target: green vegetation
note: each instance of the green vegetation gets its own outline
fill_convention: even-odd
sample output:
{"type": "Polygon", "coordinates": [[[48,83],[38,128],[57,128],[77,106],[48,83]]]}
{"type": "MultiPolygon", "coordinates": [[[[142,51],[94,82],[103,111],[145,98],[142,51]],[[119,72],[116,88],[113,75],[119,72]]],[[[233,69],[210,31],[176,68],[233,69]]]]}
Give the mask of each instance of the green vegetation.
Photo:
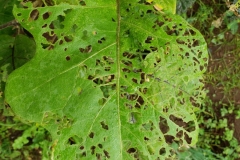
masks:
{"type": "Polygon", "coordinates": [[[240,118],[240,93],[239,68],[240,64],[239,47],[239,1],[226,2],[201,0],[183,0],[159,1],[149,0],[136,2],[122,1],[118,4],[114,1],[76,1],[66,1],[62,0],[23,2],[0,0],[0,25],[12,21],[12,27],[5,28],[0,31],[1,102],[0,107],[0,159],[111,159],[164,159],[169,158],[186,160],[221,159],[232,160],[240,157],[240,128],[236,120],[240,118]],[[203,35],[208,45],[209,59],[208,68],[205,69],[207,61],[206,46],[203,35]],[[204,82],[206,91],[202,90],[204,82]],[[119,9],[116,15],[116,5],[119,9]],[[175,4],[177,15],[175,15],[175,4]],[[196,28],[191,27],[189,23],[196,28]]]}

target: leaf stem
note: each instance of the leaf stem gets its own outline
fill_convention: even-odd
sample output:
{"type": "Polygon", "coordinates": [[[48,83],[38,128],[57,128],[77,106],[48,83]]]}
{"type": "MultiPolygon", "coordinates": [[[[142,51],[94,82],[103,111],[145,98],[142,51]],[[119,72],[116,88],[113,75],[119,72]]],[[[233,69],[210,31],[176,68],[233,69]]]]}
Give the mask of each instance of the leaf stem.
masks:
{"type": "Polygon", "coordinates": [[[4,24],[0,25],[0,30],[7,28],[11,26],[16,26],[20,24],[15,20],[11,20],[13,21],[10,21],[4,24]]]}

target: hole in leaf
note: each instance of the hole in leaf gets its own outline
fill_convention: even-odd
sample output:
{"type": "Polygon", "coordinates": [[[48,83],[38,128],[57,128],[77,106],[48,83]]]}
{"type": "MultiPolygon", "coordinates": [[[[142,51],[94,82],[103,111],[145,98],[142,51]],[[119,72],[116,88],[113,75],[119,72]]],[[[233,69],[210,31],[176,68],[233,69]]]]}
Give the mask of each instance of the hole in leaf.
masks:
{"type": "Polygon", "coordinates": [[[138,98],[138,94],[134,93],[136,94],[126,94],[126,98],[129,100],[133,101],[137,99],[138,98]]]}
{"type": "Polygon", "coordinates": [[[103,150],[104,154],[107,158],[111,158],[110,157],[109,153],[105,150],[103,150]]]}
{"type": "Polygon", "coordinates": [[[169,116],[170,120],[171,120],[180,127],[186,127],[186,123],[180,118],[175,117],[174,115],[171,115],[169,116]]]}
{"type": "Polygon", "coordinates": [[[98,144],[98,147],[101,148],[103,147],[102,144],[98,144]]]}
{"type": "Polygon", "coordinates": [[[83,152],[82,155],[82,157],[86,157],[86,152],[83,152]]]}
{"type": "Polygon", "coordinates": [[[121,62],[127,66],[132,67],[132,62],[130,61],[122,60],[121,62]]]}
{"type": "Polygon", "coordinates": [[[158,48],[157,47],[153,47],[151,46],[150,48],[152,52],[158,51],[158,48]]]}
{"type": "Polygon", "coordinates": [[[174,136],[168,135],[164,135],[165,140],[166,142],[171,144],[171,142],[172,144],[174,140],[174,136]]]}
{"type": "Polygon", "coordinates": [[[146,137],[145,138],[144,136],[144,140],[147,141],[150,139],[146,137]]]}
{"type": "Polygon", "coordinates": [[[84,146],[80,146],[80,150],[83,150],[84,148],[84,146]]]}
{"type": "Polygon", "coordinates": [[[192,36],[196,35],[196,32],[191,29],[188,29],[184,34],[184,36],[192,36]]]}
{"type": "Polygon", "coordinates": [[[180,131],[176,134],[176,137],[181,138],[182,138],[183,134],[183,131],[182,130],[180,131]]]}
{"type": "Polygon", "coordinates": [[[91,154],[93,155],[95,152],[96,147],[95,146],[91,146],[91,154]]]}
{"type": "Polygon", "coordinates": [[[136,151],[136,149],[134,148],[130,148],[126,151],[131,154],[131,153],[135,153],[136,151]]]}
{"type": "Polygon", "coordinates": [[[47,24],[45,24],[41,27],[44,28],[48,27],[47,26],[47,24]]]}
{"type": "Polygon", "coordinates": [[[145,41],[145,43],[152,43],[150,42],[154,39],[150,36],[149,35],[145,41]]]}
{"type": "Polygon", "coordinates": [[[98,41],[99,44],[101,44],[105,41],[107,40],[103,37],[104,38],[102,38],[99,40],[98,41]]]}
{"type": "Polygon", "coordinates": [[[164,31],[169,35],[173,36],[177,36],[178,35],[178,31],[173,27],[170,28],[169,26],[165,26],[164,28],[163,26],[164,31]]]}
{"type": "Polygon", "coordinates": [[[154,12],[151,10],[147,10],[146,13],[149,14],[154,12]]]}
{"type": "Polygon", "coordinates": [[[184,135],[184,139],[188,142],[186,143],[191,144],[192,138],[190,137],[189,136],[185,131],[184,135]]]}
{"type": "Polygon", "coordinates": [[[154,23],[160,27],[162,27],[164,24],[164,22],[160,21],[156,20],[158,21],[154,21],[156,22],[154,23]]]}
{"type": "Polygon", "coordinates": [[[93,138],[94,137],[94,133],[92,131],[89,135],[90,138],[93,138]]]}
{"type": "Polygon", "coordinates": [[[44,20],[48,19],[51,13],[49,12],[47,12],[42,15],[43,19],[44,20]]]}
{"type": "Polygon", "coordinates": [[[142,97],[140,95],[137,100],[137,104],[136,102],[135,108],[141,108],[141,107],[144,103],[144,101],[142,97]]]}
{"type": "Polygon", "coordinates": [[[18,13],[17,16],[21,16],[22,14],[23,13],[18,13]]]}
{"type": "Polygon", "coordinates": [[[47,49],[50,50],[54,48],[54,46],[53,45],[41,43],[43,49],[47,49]]]}
{"type": "Polygon", "coordinates": [[[185,44],[185,42],[179,38],[175,40],[177,41],[176,42],[179,44],[185,44]]]}
{"type": "Polygon", "coordinates": [[[159,154],[163,156],[166,154],[166,149],[165,148],[161,148],[159,151],[159,154]]]}
{"type": "Polygon", "coordinates": [[[36,9],[32,10],[32,12],[30,14],[29,20],[37,20],[39,16],[39,11],[36,9]]]}
{"type": "Polygon", "coordinates": [[[79,4],[82,6],[86,6],[86,5],[85,1],[81,0],[80,0],[79,4]]]}
{"type": "Polygon", "coordinates": [[[146,94],[148,89],[146,88],[141,88],[138,90],[142,93],[146,94]]]}
{"type": "Polygon", "coordinates": [[[161,117],[160,118],[159,127],[162,133],[165,134],[169,131],[169,127],[167,123],[167,120],[165,118],[161,117]]]}
{"type": "Polygon", "coordinates": [[[103,129],[108,130],[108,125],[104,123],[106,122],[103,121],[100,123],[103,129]]]}
{"type": "Polygon", "coordinates": [[[66,56],[66,60],[69,61],[70,60],[70,56],[66,56]]]}
{"type": "Polygon", "coordinates": [[[122,71],[126,73],[130,73],[131,71],[130,70],[126,68],[122,68],[122,71]]]}
{"type": "Polygon", "coordinates": [[[67,42],[71,42],[73,40],[73,36],[64,36],[64,40],[67,42]]]}
{"type": "Polygon", "coordinates": [[[75,135],[75,136],[70,137],[68,140],[68,144],[72,145],[77,144],[82,142],[82,139],[75,135]]]}
{"type": "Polygon", "coordinates": [[[92,51],[92,47],[93,46],[89,45],[84,48],[79,48],[80,52],[83,53],[90,53],[92,51]]]}
{"type": "Polygon", "coordinates": [[[96,154],[97,160],[101,160],[101,154],[97,153],[96,154]]]}
{"type": "Polygon", "coordinates": [[[114,18],[111,19],[113,20],[111,21],[116,22],[114,18]]]}
{"type": "Polygon", "coordinates": [[[53,44],[58,40],[58,38],[54,32],[52,32],[48,33],[50,32],[46,32],[41,35],[44,37],[45,37],[45,39],[49,42],[53,44]]]}
{"type": "Polygon", "coordinates": [[[59,45],[62,45],[63,44],[63,40],[60,40],[59,43],[59,45]]]}
{"type": "Polygon", "coordinates": [[[138,84],[137,79],[133,78],[132,77],[132,81],[137,84],[138,84]]]}

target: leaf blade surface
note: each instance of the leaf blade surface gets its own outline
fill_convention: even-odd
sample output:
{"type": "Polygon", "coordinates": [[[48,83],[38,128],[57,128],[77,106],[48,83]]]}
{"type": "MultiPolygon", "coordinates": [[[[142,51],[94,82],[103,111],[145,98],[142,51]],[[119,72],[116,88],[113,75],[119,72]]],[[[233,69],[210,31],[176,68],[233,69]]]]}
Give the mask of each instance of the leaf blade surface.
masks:
{"type": "Polygon", "coordinates": [[[14,13],[19,22],[34,36],[37,46],[36,55],[32,60],[14,72],[9,78],[6,93],[7,101],[18,116],[27,121],[41,124],[51,132],[53,138],[52,155],[60,160],[70,155],[74,158],[95,159],[100,157],[108,159],[132,159],[136,158],[145,159],[153,159],[170,157],[174,154],[168,144],[174,139],[184,145],[195,145],[198,130],[194,110],[193,102],[198,103],[203,96],[201,78],[206,62],[206,45],[201,35],[181,18],[171,14],[161,14],[154,10],[154,7],[145,4],[126,1],[117,2],[116,4],[99,1],[95,3],[86,1],[85,6],[62,3],[57,5],[39,8],[32,8],[30,4],[27,9],[15,8],[14,13]],[[32,19],[31,14],[38,13],[38,18],[32,19]],[[187,126],[193,126],[190,130],[187,126]]]}

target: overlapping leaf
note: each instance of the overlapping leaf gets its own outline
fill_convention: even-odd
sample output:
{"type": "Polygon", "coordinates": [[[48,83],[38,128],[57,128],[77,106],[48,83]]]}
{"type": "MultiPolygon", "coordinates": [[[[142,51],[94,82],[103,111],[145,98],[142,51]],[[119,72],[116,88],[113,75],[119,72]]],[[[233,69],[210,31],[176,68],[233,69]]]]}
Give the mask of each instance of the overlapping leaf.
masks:
{"type": "Polygon", "coordinates": [[[207,61],[206,44],[199,32],[190,26],[181,18],[175,15],[159,13],[152,5],[143,1],[97,1],[80,1],[79,5],[66,3],[60,3],[53,6],[33,8],[30,2],[23,8],[15,8],[14,13],[18,21],[34,36],[37,46],[36,56],[29,62],[14,72],[9,78],[6,93],[7,101],[19,117],[26,121],[38,123],[46,128],[51,132],[53,140],[52,151],[52,157],[56,159],[147,159],[163,159],[167,157],[174,157],[174,151],[169,145],[174,141],[182,145],[194,145],[197,140],[198,128],[194,113],[195,106],[201,103],[201,99],[204,95],[201,80],[207,61]]]}

